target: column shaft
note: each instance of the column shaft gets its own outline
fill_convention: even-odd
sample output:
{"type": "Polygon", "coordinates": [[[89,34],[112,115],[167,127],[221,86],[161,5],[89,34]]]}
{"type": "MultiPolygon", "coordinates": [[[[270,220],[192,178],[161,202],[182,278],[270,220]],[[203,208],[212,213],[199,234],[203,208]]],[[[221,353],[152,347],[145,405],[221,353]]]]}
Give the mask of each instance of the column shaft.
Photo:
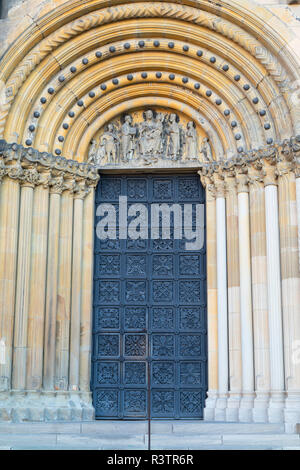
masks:
{"type": "Polygon", "coordinates": [[[23,185],[21,191],[19,229],[17,274],[15,313],[13,359],[12,388],[18,390],[24,390],[26,387],[26,372],[27,350],[27,338],[28,324],[29,302],[30,274],[31,250],[32,220],[33,196],[33,186],[23,185]]]}
{"type": "Polygon", "coordinates": [[[48,229],[49,189],[39,185],[34,192],[32,232],[31,257],[30,299],[29,304],[28,327],[27,376],[26,383],[27,390],[38,390],[42,388],[43,366],[44,321],[45,317],[46,283],[47,251],[48,229]]]}
{"type": "Polygon", "coordinates": [[[70,358],[69,381],[69,388],[74,391],[79,390],[79,372],[80,350],[80,332],[81,310],[81,294],[82,272],[82,246],[83,224],[83,199],[80,197],[75,197],[74,204],[74,214],[73,237],[73,249],[72,272],[71,317],[70,344],[70,358]]]}
{"type": "Polygon", "coordinates": [[[60,215],[60,203],[61,197],[60,193],[54,192],[51,191],[50,196],[49,219],[48,250],[47,273],[46,303],[45,320],[44,353],[44,368],[43,385],[46,390],[54,390],[55,365],[55,353],[56,331],[57,296],[58,288],[58,265],[59,243],[60,215]]]}
{"type": "Polygon", "coordinates": [[[217,275],[218,297],[218,374],[219,396],[216,411],[216,420],[225,420],[225,410],[227,405],[228,389],[228,376],[229,372],[228,367],[228,315],[227,292],[227,261],[226,238],[226,211],[225,198],[223,197],[217,196],[216,203],[216,217],[217,239],[217,275]]]}
{"type": "Polygon", "coordinates": [[[80,391],[90,392],[91,353],[92,347],[91,341],[92,339],[91,333],[92,329],[93,311],[93,284],[94,234],[94,199],[95,191],[92,187],[89,194],[86,198],[84,202],[83,229],[83,251],[82,274],[82,285],[81,314],[81,327],[80,350],[80,391]]]}
{"type": "Polygon", "coordinates": [[[298,258],[298,239],[296,196],[296,183],[295,174],[290,171],[283,171],[278,178],[279,188],[279,216],[281,259],[282,295],[283,317],[284,349],[285,376],[287,396],[285,407],[285,420],[289,425],[291,431],[295,431],[295,425],[300,422],[300,361],[296,359],[296,354],[300,347],[300,276],[298,258]]]}
{"type": "Polygon", "coordinates": [[[226,210],[227,232],[227,249],[228,295],[228,317],[229,339],[229,396],[226,413],[226,421],[238,421],[238,412],[241,398],[242,380],[241,334],[240,303],[240,287],[239,264],[239,246],[238,223],[238,206],[236,182],[234,177],[231,176],[226,179],[226,210]]]}
{"type": "Polygon", "coordinates": [[[253,334],[252,311],[252,297],[251,274],[250,230],[249,195],[245,190],[243,184],[243,188],[239,190],[238,198],[239,216],[239,249],[240,271],[240,298],[241,320],[242,354],[242,379],[243,393],[239,415],[240,421],[248,422],[252,420],[252,412],[254,397],[254,381],[253,334]]]}
{"type": "Polygon", "coordinates": [[[270,341],[270,362],[271,384],[271,400],[269,410],[269,420],[272,422],[280,422],[283,420],[284,392],[284,374],[283,351],[282,311],[281,284],[280,257],[279,229],[278,210],[278,203],[277,186],[272,184],[268,184],[265,189],[266,228],[267,254],[268,290],[269,327],[270,341]]]}
{"type": "Polygon", "coordinates": [[[62,193],[61,202],[61,218],[59,242],[58,282],[57,318],[56,323],[57,327],[56,332],[56,356],[55,379],[55,388],[59,390],[68,390],[69,360],[70,334],[71,304],[72,263],[72,248],[73,226],[73,195],[69,190],[62,193]]]}
{"type": "Polygon", "coordinates": [[[206,420],[213,420],[215,417],[215,409],[218,392],[218,320],[217,297],[217,264],[216,223],[216,199],[211,185],[206,185],[206,228],[207,232],[206,236],[207,242],[207,310],[208,332],[208,397],[206,400],[206,406],[204,410],[204,415],[206,420]]]}
{"type": "Polygon", "coordinates": [[[296,178],[296,189],[297,207],[297,214],[298,232],[298,254],[299,272],[300,270],[300,173],[296,178]]]}
{"type": "Polygon", "coordinates": [[[254,337],[254,341],[255,385],[256,397],[254,402],[253,417],[254,422],[268,422],[268,411],[270,392],[270,353],[269,334],[268,311],[267,282],[266,232],[264,187],[262,183],[254,179],[250,185],[250,209],[251,231],[252,278],[253,321],[254,337]]]}
{"type": "Polygon", "coordinates": [[[11,389],[12,353],[13,334],[14,322],[16,275],[18,236],[19,212],[20,186],[18,181],[7,178],[2,181],[0,188],[0,257],[1,261],[0,266],[0,336],[5,346],[5,359],[4,364],[0,364],[0,391],[11,389]]]}

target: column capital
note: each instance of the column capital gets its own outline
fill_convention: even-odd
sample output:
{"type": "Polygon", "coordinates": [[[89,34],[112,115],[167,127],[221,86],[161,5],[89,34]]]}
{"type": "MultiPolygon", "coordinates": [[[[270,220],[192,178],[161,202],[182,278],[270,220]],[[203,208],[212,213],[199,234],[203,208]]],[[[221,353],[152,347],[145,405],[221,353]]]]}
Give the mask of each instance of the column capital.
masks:
{"type": "Polygon", "coordinates": [[[213,175],[213,180],[215,188],[216,196],[216,198],[225,198],[226,188],[225,180],[223,175],[219,172],[215,172],[213,175]]]}
{"type": "Polygon", "coordinates": [[[28,169],[24,169],[23,173],[20,177],[20,185],[23,187],[28,187],[33,188],[40,183],[40,175],[36,168],[30,168],[28,169]]]}
{"type": "Polygon", "coordinates": [[[0,183],[1,183],[6,174],[6,168],[4,163],[3,160],[0,160],[0,183]]]}
{"type": "Polygon", "coordinates": [[[248,193],[249,191],[249,187],[248,182],[249,184],[248,170],[247,168],[243,168],[240,172],[239,169],[236,173],[236,177],[235,175],[237,186],[237,192],[240,193],[244,192],[248,193]]]}
{"type": "Polygon", "coordinates": [[[264,163],[263,167],[264,179],[264,187],[272,185],[277,186],[277,177],[278,179],[277,170],[276,161],[272,160],[271,161],[265,160],[264,163]]]}
{"type": "Polygon", "coordinates": [[[65,182],[63,174],[58,176],[51,176],[51,177],[49,181],[50,194],[56,194],[61,195],[64,190],[66,189],[65,186],[65,182]]]}
{"type": "Polygon", "coordinates": [[[234,173],[230,172],[230,173],[225,174],[224,181],[225,179],[226,193],[227,195],[232,194],[236,194],[237,190],[237,182],[234,173]]]}
{"type": "Polygon", "coordinates": [[[74,188],[74,199],[80,199],[82,200],[89,194],[90,190],[87,185],[85,180],[79,180],[81,181],[77,181],[74,188]]]}
{"type": "Polygon", "coordinates": [[[253,188],[263,187],[264,180],[265,174],[262,168],[261,167],[257,167],[253,166],[249,167],[248,174],[248,180],[249,188],[250,192],[253,188]]]}

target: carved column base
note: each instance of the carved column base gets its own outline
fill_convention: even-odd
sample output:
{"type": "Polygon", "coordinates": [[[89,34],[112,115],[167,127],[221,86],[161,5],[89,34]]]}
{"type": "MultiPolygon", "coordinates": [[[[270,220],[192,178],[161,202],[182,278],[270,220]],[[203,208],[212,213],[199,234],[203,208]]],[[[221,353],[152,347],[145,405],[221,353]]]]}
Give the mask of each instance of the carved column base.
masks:
{"type": "Polygon", "coordinates": [[[0,421],[15,422],[37,422],[84,421],[90,421],[94,419],[94,409],[92,405],[91,392],[75,392],[25,391],[26,392],[13,391],[9,392],[5,392],[0,395],[0,421]]]}
{"type": "Polygon", "coordinates": [[[218,397],[218,394],[216,390],[212,390],[208,391],[207,396],[205,403],[204,414],[204,420],[207,421],[214,421],[215,417],[215,410],[218,397]]]}
{"type": "Polygon", "coordinates": [[[253,421],[256,423],[264,423],[268,422],[268,410],[270,398],[270,394],[267,392],[256,392],[256,397],[254,401],[253,416],[253,421]]]}
{"type": "Polygon", "coordinates": [[[226,410],[227,406],[228,394],[222,394],[220,393],[217,400],[215,411],[215,421],[226,421],[226,410]]]}
{"type": "Polygon", "coordinates": [[[284,412],[285,396],[285,392],[271,392],[271,396],[268,413],[270,423],[280,423],[284,422],[284,412]]]}
{"type": "Polygon", "coordinates": [[[241,400],[239,412],[239,421],[242,422],[249,423],[253,421],[253,410],[255,394],[252,392],[246,393],[248,392],[244,392],[241,400]]]}
{"type": "Polygon", "coordinates": [[[226,417],[226,421],[229,422],[237,422],[238,420],[239,414],[239,410],[241,399],[241,393],[237,392],[229,392],[229,397],[227,402],[226,417]]]}
{"type": "Polygon", "coordinates": [[[297,423],[299,426],[300,420],[300,390],[296,391],[288,392],[285,404],[284,416],[285,426],[285,431],[288,433],[295,433],[297,429],[297,423]]]}

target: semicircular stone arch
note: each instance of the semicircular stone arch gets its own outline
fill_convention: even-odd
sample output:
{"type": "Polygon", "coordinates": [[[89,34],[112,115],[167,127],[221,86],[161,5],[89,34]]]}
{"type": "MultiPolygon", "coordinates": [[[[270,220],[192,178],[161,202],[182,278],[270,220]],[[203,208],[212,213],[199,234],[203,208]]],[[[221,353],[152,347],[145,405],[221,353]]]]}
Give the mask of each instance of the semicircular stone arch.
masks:
{"type": "Polygon", "coordinates": [[[292,84],[298,77],[298,67],[291,66],[296,62],[288,50],[292,35],[288,30],[271,28],[274,20],[267,9],[264,14],[271,24],[264,24],[249,5],[243,7],[243,2],[222,2],[222,15],[217,7],[204,1],[170,2],[132,2],[116,1],[109,9],[103,0],[80,2],[63,2],[54,12],[50,11],[38,18],[37,24],[26,29],[14,42],[2,59],[1,79],[5,85],[5,97],[0,116],[0,136],[7,141],[85,162],[88,154],[87,139],[92,139],[98,125],[105,126],[104,116],[109,119],[108,104],[113,103],[114,115],[142,96],[141,91],[143,86],[145,97],[156,95],[158,105],[167,92],[177,102],[176,108],[189,105],[193,115],[201,116],[202,130],[215,144],[214,154],[217,159],[225,159],[239,153],[279,141],[298,133],[297,107],[292,100],[292,84]],[[160,27],[162,18],[164,22],[163,35],[160,27]]]}

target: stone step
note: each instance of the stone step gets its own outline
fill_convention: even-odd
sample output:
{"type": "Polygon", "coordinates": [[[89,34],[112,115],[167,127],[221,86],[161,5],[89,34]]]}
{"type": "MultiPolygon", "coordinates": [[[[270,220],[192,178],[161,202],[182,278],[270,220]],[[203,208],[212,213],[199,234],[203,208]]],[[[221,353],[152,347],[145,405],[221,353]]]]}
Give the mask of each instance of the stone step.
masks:
{"type": "MultiPolygon", "coordinates": [[[[151,436],[151,450],[204,450],[233,449],[240,450],[245,449],[269,450],[273,449],[278,450],[282,449],[297,450],[300,448],[300,435],[274,434],[247,434],[241,435],[233,434],[224,435],[220,434],[194,435],[185,435],[173,433],[172,435],[168,434],[156,434],[151,436]]],[[[148,436],[144,434],[136,435],[122,434],[124,435],[108,434],[101,436],[96,436],[92,434],[73,434],[69,433],[61,434],[49,434],[45,433],[38,435],[14,434],[0,435],[0,447],[17,450],[52,449],[63,449],[116,450],[147,450],[148,444],[148,436]]]]}
{"type": "MultiPolygon", "coordinates": [[[[98,435],[113,434],[134,435],[147,434],[148,430],[148,422],[144,421],[118,421],[104,420],[102,421],[80,422],[22,423],[0,423],[0,436],[7,433],[18,434],[43,434],[47,433],[52,434],[85,434],[98,435]]],[[[180,434],[184,435],[215,434],[277,434],[284,433],[284,424],[278,424],[240,423],[192,421],[169,421],[151,421],[151,434],[180,434]]]]}

